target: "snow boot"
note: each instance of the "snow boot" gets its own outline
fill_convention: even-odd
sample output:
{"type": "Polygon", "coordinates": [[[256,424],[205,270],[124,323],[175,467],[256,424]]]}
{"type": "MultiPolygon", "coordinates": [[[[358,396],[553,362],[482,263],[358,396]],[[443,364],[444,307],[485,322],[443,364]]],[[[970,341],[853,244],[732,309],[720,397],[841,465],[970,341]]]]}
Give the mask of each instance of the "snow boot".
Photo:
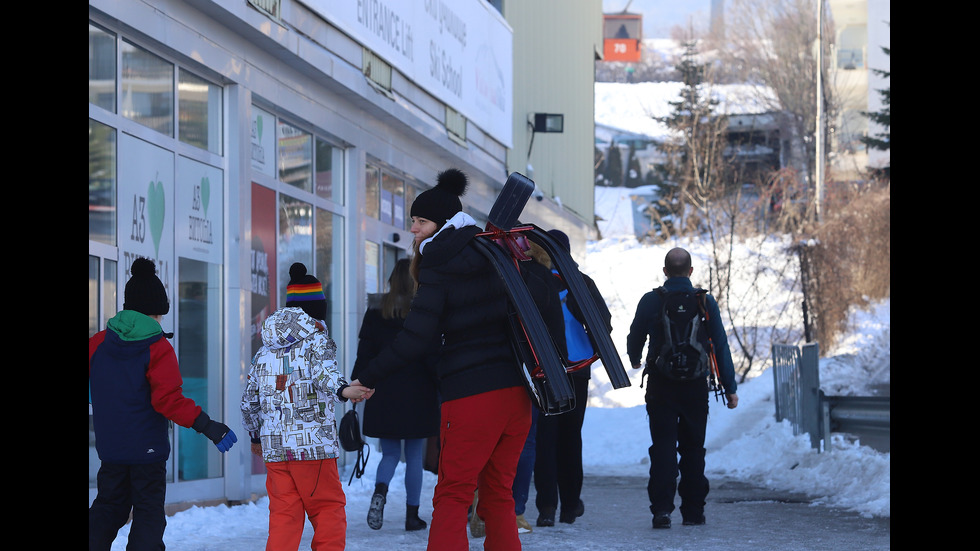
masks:
{"type": "Polygon", "coordinates": [[[563,504],[561,513],[559,517],[559,522],[571,524],[575,522],[576,518],[583,516],[584,512],[584,502],[580,499],[574,509],[570,511],[567,511],[563,504]]]}
{"type": "Polygon", "coordinates": [[[546,507],[539,510],[539,515],[535,524],[539,527],[550,527],[555,525],[555,507],[546,507]]]}
{"type": "Polygon", "coordinates": [[[419,506],[406,505],[406,512],[405,531],[411,531],[422,530],[427,527],[427,523],[418,517],[419,506]]]}
{"type": "Polygon", "coordinates": [[[370,505],[367,516],[367,523],[370,528],[374,530],[381,529],[383,522],[383,514],[388,488],[387,484],[383,483],[376,483],[375,491],[371,498],[370,505]]]}

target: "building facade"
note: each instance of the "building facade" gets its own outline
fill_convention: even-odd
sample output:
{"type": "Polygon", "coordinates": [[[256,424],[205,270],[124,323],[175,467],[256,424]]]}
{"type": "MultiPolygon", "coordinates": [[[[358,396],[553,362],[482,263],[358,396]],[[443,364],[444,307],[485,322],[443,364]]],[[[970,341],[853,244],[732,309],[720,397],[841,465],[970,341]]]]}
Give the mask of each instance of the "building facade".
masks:
{"type": "MultiPolygon", "coordinates": [[[[525,172],[526,162],[513,163],[517,119],[526,120],[528,110],[559,109],[580,128],[558,137],[564,148],[548,155],[592,157],[592,80],[595,46],[582,61],[589,78],[586,93],[572,91],[568,81],[548,82],[534,70],[518,70],[514,60],[538,54],[515,50],[524,41],[510,21],[506,3],[477,0],[343,0],[89,0],[89,126],[90,134],[89,335],[96,333],[121,307],[130,264],[139,255],[154,259],[173,306],[162,322],[178,353],[186,394],[242,435],[239,404],[244,376],[258,346],[260,322],[284,302],[290,264],[303,261],[323,284],[328,301],[328,329],[338,345],[338,363],[349,373],[368,294],[382,291],[394,261],[411,254],[410,207],[416,195],[432,186],[439,171],[457,166],[471,177],[463,208],[482,224],[509,171],[525,172]],[[554,98],[574,97],[570,102],[518,107],[522,89],[548,86],[554,98]]],[[[242,444],[223,455],[193,430],[174,426],[168,473],[167,503],[216,500],[238,503],[265,492],[263,464],[242,444]]],[[[543,156],[533,175],[557,182],[525,209],[524,221],[565,229],[574,239],[594,236],[591,169],[574,178],[558,175],[560,163],[543,156]],[[561,207],[561,196],[576,197],[574,210],[561,207]]],[[[584,27],[602,25],[598,0],[576,0],[584,27]]],[[[98,459],[90,432],[90,504],[94,497],[98,459]]],[[[543,50],[550,55],[570,49],[566,31],[543,50]]]]}

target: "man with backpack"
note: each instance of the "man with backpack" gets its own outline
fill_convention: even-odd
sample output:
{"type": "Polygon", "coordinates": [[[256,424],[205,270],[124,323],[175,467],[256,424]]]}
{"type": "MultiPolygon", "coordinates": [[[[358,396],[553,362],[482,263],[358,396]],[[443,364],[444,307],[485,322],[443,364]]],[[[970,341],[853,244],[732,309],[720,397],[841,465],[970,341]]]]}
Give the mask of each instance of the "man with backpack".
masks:
{"type": "Polygon", "coordinates": [[[693,287],[689,277],[693,272],[690,253],[682,248],[673,248],[666,254],[663,271],[667,279],[663,286],[645,294],[639,302],[627,338],[627,354],[634,369],[640,367],[643,346],[649,336],[650,342],[644,374],[647,378],[646,403],[652,443],[649,449],[651,463],[648,487],[653,529],[670,528],[675,492],[681,496],[680,509],[684,526],[705,524],[704,507],[710,484],[705,476],[705,441],[709,390],[720,382],[728,409],[736,408],[738,401],[734,369],[725,329],[721,321],[719,308],[714,298],[704,290],[693,287]]]}

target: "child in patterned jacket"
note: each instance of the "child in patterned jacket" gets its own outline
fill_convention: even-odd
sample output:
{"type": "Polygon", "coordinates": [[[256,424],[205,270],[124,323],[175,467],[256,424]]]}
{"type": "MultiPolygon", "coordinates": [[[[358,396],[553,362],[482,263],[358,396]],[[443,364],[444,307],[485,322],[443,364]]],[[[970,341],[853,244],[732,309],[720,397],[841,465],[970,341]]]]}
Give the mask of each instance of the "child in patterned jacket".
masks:
{"type": "Polygon", "coordinates": [[[326,303],[320,282],[300,263],[294,263],[290,269],[286,305],[269,316],[262,324],[262,345],[252,360],[241,404],[244,425],[250,434],[253,453],[264,458],[267,471],[266,485],[269,497],[269,549],[298,549],[307,515],[314,530],[313,547],[319,549],[344,549],[346,534],[345,495],[340,481],[337,462],[340,451],[334,412],[336,402],[352,399],[356,402],[367,398],[374,392],[361,386],[349,386],[343,378],[336,361],[336,344],[329,336],[323,320],[326,316],[326,303]]]}

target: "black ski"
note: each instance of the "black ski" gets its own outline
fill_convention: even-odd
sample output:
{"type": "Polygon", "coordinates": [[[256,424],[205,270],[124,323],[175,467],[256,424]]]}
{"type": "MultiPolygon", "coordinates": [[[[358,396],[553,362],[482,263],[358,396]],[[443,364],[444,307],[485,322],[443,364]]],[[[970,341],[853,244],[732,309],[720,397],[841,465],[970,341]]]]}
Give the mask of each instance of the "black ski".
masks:
{"type": "Polygon", "coordinates": [[[511,341],[522,369],[529,392],[544,415],[560,414],[575,408],[574,392],[551,336],[527,288],[513,256],[484,233],[473,242],[491,262],[505,284],[512,308],[511,324],[512,336],[511,341]]]}
{"type": "Polygon", "coordinates": [[[598,350],[596,351],[606,371],[612,385],[615,389],[631,386],[631,383],[610,335],[588,288],[578,269],[578,265],[571,256],[550,234],[533,224],[526,224],[520,228],[514,228],[542,247],[549,255],[556,268],[568,286],[569,292],[576,300],[584,317],[587,331],[592,336],[598,350]]]}
{"type": "Polygon", "coordinates": [[[512,343],[529,392],[541,411],[546,415],[560,414],[575,408],[574,390],[567,376],[558,350],[528,290],[518,267],[518,262],[531,260],[525,253],[526,245],[518,241],[524,237],[507,233],[515,224],[534,189],[534,183],[522,174],[515,172],[510,174],[493,205],[488,216],[487,232],[475,240],[478,247],[491,262],[504,282],[510,299],[512,343]]]}
{"type": "Polygon", "coordinates": [[[519,268],[519,262],[532,260],[526,253],[528,246],[524,241],[530,239],[544,248],[568,286],[569,292],[578,303],[584,317],[586,329],[592,336],[597,348],[596,357],[601,360],[614,388],[630,387],[630,381],[597,307],[574,260],[547,232],[532,224],[515,225],[534,188],[533,181],[516,172],[509,176],[490,211],[486,232],[480,234],[474,241],[478,248],[491,262],[503,280],[509,296],[513,313],[511,319],[512,341],[530,393],[544,414],[549,415],[564,413],[575,407],[574,392],[567,372],[588,367],[594,359],[571,366],[564,366],[564,353],[557,348],[527,288],[519,268]]]}

